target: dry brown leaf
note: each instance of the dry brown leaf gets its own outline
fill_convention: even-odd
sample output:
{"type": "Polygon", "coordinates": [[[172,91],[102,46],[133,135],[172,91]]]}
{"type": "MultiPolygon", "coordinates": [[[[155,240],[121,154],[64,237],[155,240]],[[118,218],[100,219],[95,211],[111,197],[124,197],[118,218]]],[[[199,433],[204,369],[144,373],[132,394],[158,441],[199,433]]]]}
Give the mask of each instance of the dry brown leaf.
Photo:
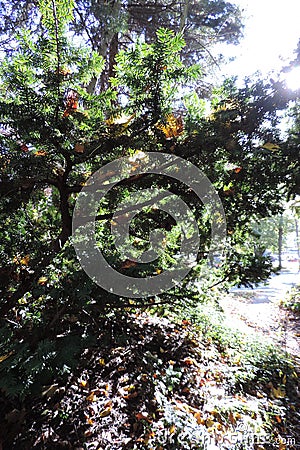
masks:
{"type": "Polygon", "coordinates": [[[43,156],[42,157],[47,155],[47,152],[44,150],[39,150],[35,152],[34,155],[35,156],[39,157],[43,156]]]}
{"type": "Polygon", "coordinates": [[[127,259],[127,260],[124,261],[124,263],[122,263],[121,268],[123,269],[127,269],[133,267],[134,267],[138,264],[136,262],[132,261],[127,259]]]}
{"type": "Polygon", "coordinates": [[[169,430],[170,434],[174,434],[175,430],[176,430],[176,426],[173,424],[170,428],[169,430]]]}
{"type": "Polygon", "coordinates": [[[8,353],[7,354],[0,357],[0,363],[7,359],[7,357],[8,359],[10,355],[11,356],[14,352],[12,351],[8,353]]]}
{"type": "Polygon", "coordinates": [[[213,426],[215,422],[212,418],[208,418],[205,420],[205,424],[207,428],[209,428],[213,426]]]}
{"type": "Polygon", "coordinates": [[[87,401],[93,402],[98,400],[97,396],[95,394],[93,390],[86,398],[87,401]]]}
{"type": "Polygon", "coordinates": [[[44,391],[42,393],[42,397],[46,397],[51,398],[56,392],[59,388],[59,385],[57,384],[53,384],[44,391]]]}
{"type": "Polygon", "coordinates": [[[134,398],[138,396],[138,393],[137,392],[133,392],[133,393],[125,395],[124,395],[121,397],[127,400],[134,398]]]}
{"type": "Polygon", "coordinates": [[[133,385],[130,385],[126,386],[122,389],[127,392],[131,392],[135,390],[135,386],[133,385]]]}
{"type": "Polygon", "coordinates": [[[284,398],[286,394],[285,392],[286,391],[280,388],[280,387],[276,389],[276,388],[273,387],[271,390],[271,393],[273,397],[277,399],[284,398]]]}
{"type": "Polygon", "coordinates": [[[199,424],[204,425],[205,423],[205,419],[203,419],[201,412],[196,412],[194,415],[194,416],[196,420],[198,425],[201,425],[199,424]]]}
{"type": "Polygon", "coordinates": [[[112,410],[112,406],[108,406],[99,413],[99,417],[103,418],[108,416],[111,412],[112,410]]]}
{"type": "Polygon", "coordinates": [[[24,265],[28,265],[28,264],[30,260],[30,256],[28,255],[24,256],[20,261],[20,263],[24,265]]]}
{"type": "Polygon", "coordinates": [[[197,365],[197,363],[195,359],[194,358],[190,358],[188,357],[184,359],[184,364],[188,366],[193,365],[197,365]]]}
{"type": "Polygon", "coordinates": [[[162,131],[165,135],[166,139],[169,139],[174,138],[180,136],[183,132],[184,128],[183,126],[183,122],[181,117],[176,117],[172,114],[169,114],[166,118],[166,123],[164,124],[160,123],[156,124],[156,128],[162,131]]]}
{"type": "Polygon", "coordinates": [[[84,153],[85,148],[83,144],[79,143],[76,143],[74,149],[76,153],[84,153]]]}
{"type": "Polygon", "coordinates": [[[135,416],[138,421],[143,420],[145,420],[149,422],[153,421],[149,418],[149,416],[147,412],[140,412],[135,415],[135,416]]]}
{"type": "Polygon", "coordinates": [[[45,285],[48,280],[48,278],[44,276],[43,276],[39,278],[37,283],[40,285],[45,285]]]}

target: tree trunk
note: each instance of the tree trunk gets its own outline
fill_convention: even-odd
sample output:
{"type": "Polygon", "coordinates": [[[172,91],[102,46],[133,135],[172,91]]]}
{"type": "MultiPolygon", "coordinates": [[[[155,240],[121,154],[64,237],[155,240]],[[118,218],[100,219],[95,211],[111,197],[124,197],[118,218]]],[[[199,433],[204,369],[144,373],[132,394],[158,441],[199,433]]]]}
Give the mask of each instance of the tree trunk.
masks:
{"type": "Polygon", "coordinates": [[[298,220],[299,219],[295,218],[295,222],[296,238],[297,253],[298,259],[298,271],[300,271],[300,242],[299,229],[298,220]]]}
{"type": "Polygon", "coordinates": [[[283,234],[283,215],[281,214],[279,219],[278,236],[278,255],[279,263],[278,267],[280,271],[282,268],[282,252],[283,234]]]}
{"type": "Polygon", "coordinates": [[[107,82],[111,76],[112,78],[115,74],[115,70],[114,68],[116,60],[116,56],[118,52],[119,42],[118,33],[115,33],[111,41],[109,51],[109,58],[108,77],[108,78],[107,82]]]}
{"type": "Polygon", "coordinates": [[[181,32],[183,31],[187,21],[188,12],[189,4],[189,0],[184,0],[184,2],[181,14],[180,21],[179,31],[181,32]]]}

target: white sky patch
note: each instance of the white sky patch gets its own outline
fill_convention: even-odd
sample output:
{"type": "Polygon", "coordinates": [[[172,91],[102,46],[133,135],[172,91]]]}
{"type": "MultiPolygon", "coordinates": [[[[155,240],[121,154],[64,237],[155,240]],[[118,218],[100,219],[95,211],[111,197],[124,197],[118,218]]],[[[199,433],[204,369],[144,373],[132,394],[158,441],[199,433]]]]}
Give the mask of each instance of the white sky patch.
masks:
{"type": "Polygon", "coordinates": [[[270,0],[235,0],[235,3],[240,6],[246,19],[245,20],[244,38],[242,38],[239,46],[217,46],[218,51],[226,57],[236,57],[235,61],[222,68],[222,73],[227,75],[237,75],[241,77],[249,76],[255,72],[260,70],[263,75],[273,71],[278,72],[285,65],[295,58],[294,52],[300,37],[300,0],[286,0],[282,1],[270,0]]]}
{"type": "Polygon", "coordinates": [[[300,89],[300,66],[296,67],[286,74],[285,75],[284,77],[287,87],[292,90],[296,90],[300,89]]]}

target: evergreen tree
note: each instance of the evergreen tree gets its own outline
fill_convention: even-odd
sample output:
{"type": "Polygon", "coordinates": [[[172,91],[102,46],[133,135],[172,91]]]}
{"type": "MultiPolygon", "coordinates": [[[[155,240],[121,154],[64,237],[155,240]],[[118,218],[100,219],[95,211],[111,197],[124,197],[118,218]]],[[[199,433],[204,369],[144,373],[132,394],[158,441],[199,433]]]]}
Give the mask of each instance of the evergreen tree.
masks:
{"type": "MultiPolygon", "coordinates": [[[[218,42],[236,43],[241,35],[243,26],[239,8],[231,3],[221,0],[190,1],[174,2],[170,0],[157,2],[157,1],[126,2],[119,0],[76,0],[74,6],[74,15],[69,29],[94,50],[104,57],[106,64],[97,85],[100,90],[108,86],[108,78],[113,75],[115,57],[119,50],[125,48],[135,42],[138,37],[143,37],[148,44],[155,38],[156,30],[160,27],[171,29],[175,32],[182,31],[187,45],[182,56],[189,65],[201,60],[203,70],[215,64],[219,57],[211,53],[212,47],[218,42]]],[[[5,12],[0,23],[0,32],[4,51],[9,51],[9,41],[13,45],[15,35],[22,26],[32,30],[38,28],[41,19],[38,9],[38,4],[27,0],[7,3],[6,0],[2,0],[0,5],[5,12]]],[[[90,91],[96,87],[96,79],[90,84],[90,91]]]]}
{"type": "MultiPolygon", "coordinates": [[[[211,113],[207,114],[202,100],[193,92],[182,97],[183,88],[199,78],[201,71],[199,66],[185,66],[180,56],[184,47],[183,35],[164,29],[157,30],[155,39],[151,44],[141,41],[117,54],[112,83],[98,94],[90,90],[91,80],[99,77],[106,61],[97,51],[74,45],[68,39],[68,22],[72,17],[72,4],[65,0],[43,0],[40,4],[42,23],[37,34],[25,29],[19,33],[13,49],[2,62],[0,93],[1,146],[0,215],[3,226],[0,251],[3,266],[0,271],[1,291],[1,354],[11,354],[11,358],[1,362],[1,387],[7,395],[23,395],[29,390],[37,391],[57,372],[63,375],[75,362],[74,356],[91,343],[93,326],[115,307],[132,307],[130,300],[105,291],[90,280],[81,269],[71,243],[71,223],[75,200],[91,173],[122,156],[132,157],[136,164],[140,156],[155,151],[177,155],[200,167],[213,183],[223,201],[228,223],[228,257],[220,267],[210,269],[214,281],[229,280],[242,284],[260,281],[268,276],[270,269],[260,254],[255,254],[253,237],[249,230],[249,220],[279,211],[282,194],[280,186],[287,178],[285,153],[276,128],[276,110],[284,109],[290,97],[284,87],[259,81],[238,90],[232,80],[216,91],[211,103],[211,113]]],[[[192,194],[190,189],[168,179],[156,178],[152,173],[125,180],[115,187],[100,208],[97,218],[97,237],[110,263],[123,273],[142,277],[168,269],[178,248],[179,234],[176,226],[165,213],[158,213],[145,202],[150,225],[142,214],[133,219],[137,230],[132,238],[138,246],[146,250],[148,241],[145,237],[159,226],[169,232],[169,239],[165,254],[156,261],[140,267],[123,260],[115,249],[109,233],[115,202],[129,201],[131,193],[148,187],[171,190],[190,204],[199,226],[201,243],[197,266],[185,283],[162,295],[157,301],[174,302],[198,302],[199,292],[189,280],[200,273],[208,256],[210,241],[210,224],[204,207],[192,194]]],[[[142,298],[135,303],[145,306],[147,299],[142,298]]]]}

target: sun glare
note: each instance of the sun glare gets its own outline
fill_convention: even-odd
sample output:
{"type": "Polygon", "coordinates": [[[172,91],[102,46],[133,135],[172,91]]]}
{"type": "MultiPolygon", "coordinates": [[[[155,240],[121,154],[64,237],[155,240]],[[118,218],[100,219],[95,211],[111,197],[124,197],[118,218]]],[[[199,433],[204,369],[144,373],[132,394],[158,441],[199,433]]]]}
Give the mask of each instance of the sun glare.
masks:
{"type": "Polygon", "coordinates": [[[293,69],[285,75],[285,79],[287,87],[292,90],[296,90],[300,89],[300,66],[297,67],[293,69]]]}

